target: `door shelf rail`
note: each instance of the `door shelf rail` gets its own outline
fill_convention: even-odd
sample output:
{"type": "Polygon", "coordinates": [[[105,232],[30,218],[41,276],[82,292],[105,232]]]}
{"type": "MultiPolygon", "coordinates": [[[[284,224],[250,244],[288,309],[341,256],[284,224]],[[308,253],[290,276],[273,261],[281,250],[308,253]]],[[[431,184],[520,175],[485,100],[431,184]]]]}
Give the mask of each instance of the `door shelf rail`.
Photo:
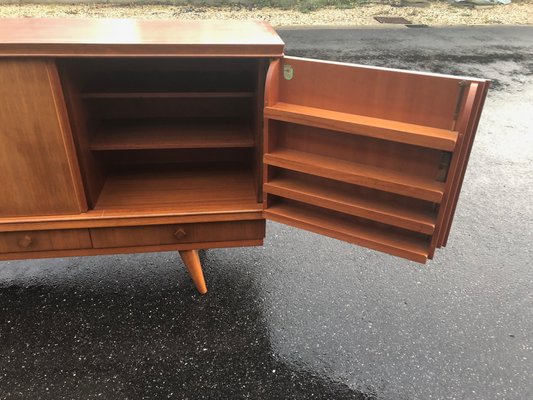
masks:
{"type": "Polygon", "coordinates": [[[405,204],[393,203],[389,200],[376,198],[369,199],[364,196],[348,192],[340,188],[321,186],[312,183],[302,182],[288,178],[281,177],[272,179],[264,185],[264,192],[315,206],[324,207],[336,211],[413,231],[429,235],[433,234],[435,227],[435,217],[434,212],[405,204]]]}
{"type": "Polygon", "coordinates": [[[265,164],[287,169],[354,184],[433,202],[440,203],[442,199],[445,184],[431,179],[414,176],[410,174],[387,169],[319,155],[288,149],[279,149],[264,155],[265,164]]]}
{"type": "Polygon", "coordinates": [[[287,103],[279,102],[273,105],[265,107],[265,118],[286,122],[326,129],[352,134],[425,147],[445,151],[453,151],[459,134],[455,131],[395,121],[352,114],[287,103]]]}
{"type": "Polygon", "coordinates": [[[166,92],[162,91],[152,92],[145,91],[137,92],[130,92],[125,91],[121,92],[87,92],[82,94],[82,98],[87,99],[95,99],[93,100],[102,99],[161,99],[166,98],[170,99],[179,98],[222,98],[220,99],[229,98],[253,98],[255,92],[247,91],[221,92],[202,92],[204,91],[189,92],[185,91],[181,92],[166,92]]]}
{"type": "Polygon", "coordinates": [[[359,223],[358,219],[352,220],[349,216],[314,207],[310,210],[303,205],[301,206],[296,203],[292,204],[283,201],[270,207],[262,212],[269,219],[293,226],[376,250],[422,263],[426,263],[429,250],[429,243],[428,236],[383,227],[379,224],[367,223],[359,223]]]}

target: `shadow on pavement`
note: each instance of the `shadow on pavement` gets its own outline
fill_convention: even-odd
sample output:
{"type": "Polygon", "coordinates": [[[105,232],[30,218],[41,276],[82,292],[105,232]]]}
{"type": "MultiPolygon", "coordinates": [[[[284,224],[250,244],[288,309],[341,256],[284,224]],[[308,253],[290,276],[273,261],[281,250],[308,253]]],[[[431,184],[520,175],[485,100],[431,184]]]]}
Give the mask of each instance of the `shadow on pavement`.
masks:
{"type": "MultiPolygon", "coordinates": [[[[0,287],[0,351],[3,356],[0,362],[0,398],[173,398],[192,399],[271,398],[368,399],[372,397],[351,391],[347,386],[309,372],[295,370],[275,358],[271,352],[256,285],[247,274],[239,274],[237,266],[211,274],[211,291],[203,297],[195,293],[176,256],[170,252],[150,255],[118,256],[78,259],[77,272],[62,260],[39,261],[46,271],[30,270],[10,280],[4,280],[0,287]]],[[[206,268],[221,268],[220,259],[211,260],[204,254],[203,259],[206,268]]],[[[13,261],[2,267],[15,271],[21,264],[13,261]]]]}

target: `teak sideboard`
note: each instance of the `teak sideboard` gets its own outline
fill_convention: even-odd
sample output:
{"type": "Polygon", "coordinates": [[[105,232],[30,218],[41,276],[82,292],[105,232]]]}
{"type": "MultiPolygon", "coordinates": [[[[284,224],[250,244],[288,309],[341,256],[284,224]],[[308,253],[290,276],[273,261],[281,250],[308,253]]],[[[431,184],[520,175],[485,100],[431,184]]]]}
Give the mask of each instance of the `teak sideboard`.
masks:
{"type": "Polygon", "coordinates": [[[200,293],[207,292],[197,249],[262,245],[265,234],[265,218],[422,263],[433,257],[436,248],[445,247],[488,85],[486,80],[354,65],[283,56],[284,43],[268,24],[259,22],[26,19],[0,19],[0,260],[178,250],[200,293]]]}

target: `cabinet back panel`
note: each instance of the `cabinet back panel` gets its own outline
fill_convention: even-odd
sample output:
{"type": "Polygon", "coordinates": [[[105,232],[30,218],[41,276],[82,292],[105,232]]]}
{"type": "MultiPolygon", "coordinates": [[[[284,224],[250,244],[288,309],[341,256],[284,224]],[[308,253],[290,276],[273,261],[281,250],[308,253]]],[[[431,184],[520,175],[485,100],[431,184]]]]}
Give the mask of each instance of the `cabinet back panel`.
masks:
{"type": "Polygon", "coordinates": [[[126,119],[130,120],[134,119],[157,118],[188,118],[243,117],[253,115],[253,104],[251,98],[187,98],[171,99],[167,98],[157,99],[135,98],[137,99],[99,99],[96,101],[92,99],[86,101],[88,108],[88,113],[96,119],[126,119]]]}
{"type": "Polygon", "coordinates": [[[193,164],[226,162],[242,164],[247,169],[252,169],[252,149],[248,148],[217,148],[213,149],[185,149],[143,150],[111,151],[101,152],[96,155],[97,159],[104,162],[108,169],[113,168],[113,166],[125,166],[129,168],[134,168],[138,166],[142,168],[149,168],[150,165],[171,164],[193,164]]]}
{"type": "Polygon", "coordinates": [[[191,59],[183,58],[144,59],[140,58],[132,59],[121,59],[105,58],[107,59],[67,60],[62,64],[68,69],[76,70],[82,79],[80,89],[83,93],[98,92],[121,92],[154,91],[170,92],[175,91],[239,91],[253,90],[256,77],[257,60],[251,59],[213,59],[195,58],[191,59]]]}
{"type": "Polygon", "coordinates": [[[60,88],[52,86],[51,79],[55,65],[45,60],[2,59],[0,63],[0,158],[1,162],[0,185],[0,216],[12,216],[45,215],[82,212],[82,205],[76,195],[77,191],[75,179],[75,155],[69,153],[71,148],[66,141],[70,139],[70,131],[65,132],[66,127],[60,124],[59,115],[64,112],[63,98],[60,94],[60,88]]]}

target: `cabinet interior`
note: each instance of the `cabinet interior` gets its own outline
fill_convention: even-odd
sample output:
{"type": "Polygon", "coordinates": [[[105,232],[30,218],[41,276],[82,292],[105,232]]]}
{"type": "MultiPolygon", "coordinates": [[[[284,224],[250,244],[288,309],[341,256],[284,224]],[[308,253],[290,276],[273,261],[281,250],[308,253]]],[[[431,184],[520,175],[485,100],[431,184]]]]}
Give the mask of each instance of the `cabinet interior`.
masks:
{"type": "Polygon", "coordinates": [[[145,209],[172,208],[184,213],[250,209],[260,209],[260,151],[256,148],[261,139],[261,115],[263,106],[264,76],[264,61],[256,58],[74,58],[57,61],[81,168],[89,208],[97,210],[145,209]]]}

